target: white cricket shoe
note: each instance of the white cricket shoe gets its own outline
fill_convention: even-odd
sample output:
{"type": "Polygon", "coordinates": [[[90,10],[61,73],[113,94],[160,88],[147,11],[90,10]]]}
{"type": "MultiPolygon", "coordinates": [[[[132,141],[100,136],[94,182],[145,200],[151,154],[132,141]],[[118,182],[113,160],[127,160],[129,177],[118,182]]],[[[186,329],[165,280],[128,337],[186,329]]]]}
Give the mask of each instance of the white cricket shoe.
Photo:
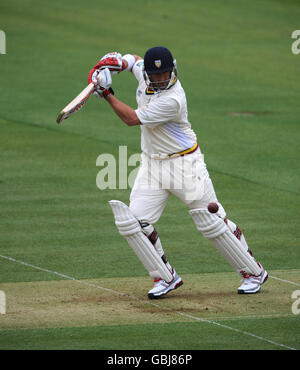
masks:
{"type": "Polygon", "coordinates": [[[250,274],[247,275],[246,273],[242,272],[241,273],[243,277],[243,281],[242,285],[238,288],[238,294],[251,294],[259,292],[261,288],[261,285],[267,280],[268,276],[268,274],[261,265],[261,264],[258,263],[262,270],[260,275],[257,276],[250,274]]]}
{"type": "Polygon", "coordinates": [[[167,282],[161,279],[155,281],[155,285],[154,286],[148,293],[148,298],[151,299],[156,299],[160,298],[164,296],[169,292],[180,287],[183,283],[182,279],[177,274],[174,269],[173,271],[173,275],[174,279],[171,283],[167,283],[167,282]]]}

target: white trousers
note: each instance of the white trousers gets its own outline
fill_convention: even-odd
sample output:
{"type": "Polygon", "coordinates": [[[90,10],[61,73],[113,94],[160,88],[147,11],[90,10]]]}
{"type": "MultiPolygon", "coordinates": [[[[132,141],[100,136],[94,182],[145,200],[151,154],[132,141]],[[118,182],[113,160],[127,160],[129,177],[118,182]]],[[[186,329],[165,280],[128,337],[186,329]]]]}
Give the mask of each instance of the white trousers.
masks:
{"type": "Polygon", "coordinates": [[[219,206],[218,216],[225,218],[226,214],[222,206],[217,199],[214,188],[205,164],[203,156],[199,149],[193,153],[170,159],[157,159],[151,158],[143,153],[141,158],[142,160],[135,182],[130,195],[130,203],[129,207],[131,211],[137,219],[153,224],[158,221],[166,205],[170,195],[174,195],[185,203],[189,209],[207,208],[208,203],[213,202],[217,202],[219,206]]]}

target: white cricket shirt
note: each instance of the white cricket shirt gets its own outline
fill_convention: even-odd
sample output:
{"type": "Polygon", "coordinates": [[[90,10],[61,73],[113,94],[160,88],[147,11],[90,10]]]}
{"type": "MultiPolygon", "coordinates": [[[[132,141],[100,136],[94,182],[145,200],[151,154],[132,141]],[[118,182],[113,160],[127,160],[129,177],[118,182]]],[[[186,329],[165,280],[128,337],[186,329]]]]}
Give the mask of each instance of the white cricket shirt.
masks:
{"type": "Polygon", "coordinates": [[[143,67],[143,60],[138,60],[133,67],[132,71],[139,83],[136,94],[136,98],[138,107],[135,111],[141,123],[141,148],[143,152],[150,156],[157,155],[163,155],[176,153],[193,147],[197,143],[197,138],[188,119],[187,105],[185,93],[179,81],[176,82],[170,89],[160,92],[152,92],[148,90],[144,80],[142,71],[143,67]]]}

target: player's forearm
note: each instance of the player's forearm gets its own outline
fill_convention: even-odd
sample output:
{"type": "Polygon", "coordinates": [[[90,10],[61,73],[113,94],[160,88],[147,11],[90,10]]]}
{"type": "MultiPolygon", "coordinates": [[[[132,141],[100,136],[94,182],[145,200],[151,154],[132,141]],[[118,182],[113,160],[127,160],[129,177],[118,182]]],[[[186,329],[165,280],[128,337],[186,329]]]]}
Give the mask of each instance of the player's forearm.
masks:
{"type": "Polygon", "coordinates": [[[132,71],[133,64],[137,61],[142,59],[141,57],[137,55],[132,55],[128,54],[124,56],[123,55],[122,62],[122,70],[132,71]]]}
{"type": "Polygon", "coordinates": [[[121,119],[124,122],[129,126],[131,126],[140,125],[141,123],[138,118],[136,112],[130,107],[126,104],[117,99],[114,95],[109,95],[106,99],[111,106],[115,112],[121,119]]]}

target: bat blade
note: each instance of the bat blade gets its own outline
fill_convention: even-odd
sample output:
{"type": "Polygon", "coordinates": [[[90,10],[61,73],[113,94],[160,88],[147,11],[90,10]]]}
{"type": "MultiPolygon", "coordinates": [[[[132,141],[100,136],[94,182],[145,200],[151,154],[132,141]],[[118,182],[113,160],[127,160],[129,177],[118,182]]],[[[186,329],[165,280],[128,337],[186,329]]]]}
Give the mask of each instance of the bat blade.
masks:
{"type": "Polygon", "coordinates": [[[93,83],[90,83],[85,89],[80,92],[80,94],[75,97],[59,114],[56,121],[59,124],[64,120],[71,116],[73,114],[79,111],[87,101],[91,95],[94,91],[95,87],[93,83]]]}

